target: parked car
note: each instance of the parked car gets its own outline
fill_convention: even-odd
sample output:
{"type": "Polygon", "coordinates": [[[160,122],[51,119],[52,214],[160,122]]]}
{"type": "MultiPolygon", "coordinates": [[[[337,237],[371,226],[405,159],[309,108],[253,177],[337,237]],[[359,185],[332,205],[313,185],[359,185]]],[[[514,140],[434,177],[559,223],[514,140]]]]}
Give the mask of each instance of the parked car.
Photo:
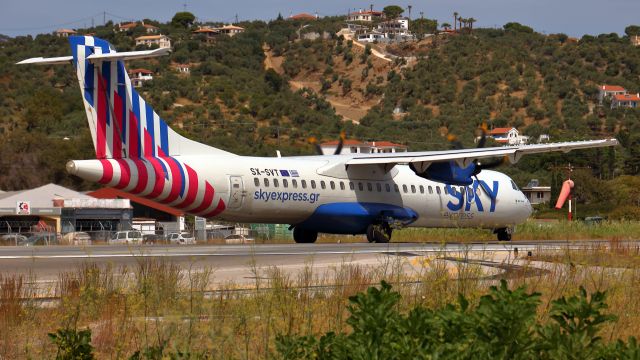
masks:
{"type": "Polygon", "coordinates": [[[84,232],[72,232],[65,234],[63,237],[63,241],[69,244],[74,245],[91,245],[92,241],[91,237],[88,233],[84,232]]]}
{"type": "Polygon", "coordinates": [[[0,245],[5,245],[9,246],[16,245],[22,245],[26,242],[27,238],[27,236],[20,234],[15,233],[17,234],[7,234],[0,236],[0,245]]]}
{"type": "Polygon", "coordinates": [[[231,234],[233,235],[229,235],[224,238],[225,242],[225,243],[232,244],[239,244],[254,243],[255,239],[245,235],[237,234],[231,234]]]}
{"type": "Polygon", "coordinates": [[[185,244],[195,244],[195,237],[191,235],[192,234],[185,232],[181,232],[183,233],[172,233],[168,235],[168,239],[170,243],[185,244]]]}
{"type": "Polygon", "coordinates": [[[37,232],[39,233],[34,233],[26,239],[26,241],[21,245],[27,246],[31,246],[54,245],[59,245],[58,234],[51,232],[37,232]]]}
{"type": "Polygon", "coordinates": [[[108,241],[109,244],[115,244],[138,243],[142,243],[143,240],[141,232],[136,230],[130,230],[126,231],[119,231],[113,234],[111,238],[108,241]]]}
{"type": "Polygon", "coordinates": [[[143,237],[143,243],[146,244],[152,244],[163,243],[167,241],[163,235],[155,234],[144,234],[143,237]]]}

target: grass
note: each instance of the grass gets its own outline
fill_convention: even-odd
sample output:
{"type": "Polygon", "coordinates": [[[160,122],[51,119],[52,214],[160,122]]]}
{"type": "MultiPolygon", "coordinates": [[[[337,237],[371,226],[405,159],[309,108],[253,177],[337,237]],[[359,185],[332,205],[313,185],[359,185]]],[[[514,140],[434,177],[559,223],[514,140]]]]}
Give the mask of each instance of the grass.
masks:
{"type": "MultiPolygon", "coordinates": [[[[455,300],[460,292],[475,302],[495,282],[479,265],[462,261],[448,267],[439,255],[418,259],[425,265],[417,275],[409,276],[404,273],[405,257],[385,257],[381,265],[372,269],[343,263],[327,273],[319,273],[311,261],[297,274],[288,273],[277,267],[261,269],[255,264],[247,264],[257,276],[250,290],[239,291],[236,283],[225,283],[212,291],[215,270],[207,268],[180,267],[170,262],[144,258],[131,268],[100,267],[90,263],[83,264],[73,271],[61,273],[58,278],[56,291],[61,300],[46,307],[39,306],[33,299],[35,280],[6,274],[0,277],[0,358],[53,358],[54,349],[46,334],[60,328],[91,328],[93,345],[99,358],[127,358],[137,351],[155,347],[166,353],[180,351],[194,355],[206,352],[214,359],[241,359],[270,358],[274,353],[274,339],[277,334],[311,334],[348,330],[345,321],[348,315],[345,307],[348,297],[385,278],[404,295],[400,307],[406,309],[416,304],[439,308],[455,300]]],[[[639,264],[637,260],[638,248],[615,246],[610,249],[605,247],[595,247],[584,252],[568,251],[551,258],[539,257],[535,260],[551,260],[546,270],[525,276],[525,272],[516,272],[507,277],[512,286],[526,284],[529,290],[543,292],[543,305],[540,309],[547,309],[550,300],[566,294],[573,294],[582,283],[588,290],[608,290],[610,312],[618,316],[619,321],[604,332],[612,338],[640,335],[639,264]],[[605,267],[573,266],[577,259],[591,259],[595,257],[606,261],[580,263],[624,267],[614,271],[605,267]]],[[[463,259],[472,254],[461,253],[454,256],[463,259]]],[[[538,315],[544,320],[548,315],[543,311],[538,315]]],[[[491,259],[493,254],[483,254],[484,258],[491,259]]]]}

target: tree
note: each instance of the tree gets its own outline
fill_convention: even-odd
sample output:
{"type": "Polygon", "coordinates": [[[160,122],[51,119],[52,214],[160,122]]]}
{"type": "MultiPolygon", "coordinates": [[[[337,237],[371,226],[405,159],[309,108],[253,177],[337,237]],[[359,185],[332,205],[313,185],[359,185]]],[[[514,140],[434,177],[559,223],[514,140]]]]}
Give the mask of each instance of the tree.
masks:
{"type": "Polygon", "coordinates": [[[454,32],[457,28],[457,21],[459,13],[458,12],[454,12],[453,14],[454,18],[454,23],[453,21],[454,28],[454,32]]]}
{"type": "Polygon", "coordinates": [[[178,12],[173,17],[171,22],[173,26],[187,28],[191,26],[195,20],[195,16],[192,13],[188,12],[178,12]]]}
{"type": "Polygon", "coordinates": [[[470,31],[474,30],[473,29],[473,22],[474,24],[477,20],[475,18],[471,17],[472,18],[468,18],[467,21],[468,22],[470,31]]]}
{"type": "Polygon", "coordinates": [[[437,20],[427,19],[416,19],[410,23],[410,32],[415,33],[418,38],[422,38],[425,34],[434,33],[437,29],[437,20]]]}
{"type": "Polygon", "coordinates": [[[516,22],[509,22],[503,26],[504,30],[509,31],[527,33],[533,33],[533,29],[530,27],[521,24],[516,22]]]}
{"type": "Polygon", "coordinates": [[[383,13],[384,13],[386,18],[389,19],[395,19],[399,17],[404,12],[403,8],[397,5],[390,5],[385,7],[384,6],[383,13]]]}
{"type": "Polygon", "coordinates": [[[625,31],[626,35],[630,37],[632,36],[636,36],[640,35],[640,26],[635,25],[631,25],[627,27],[626,26],[625,31]]]}
{"type": "Polygon", "coordinates": [[[446,23],[442,23],[442,28],[446,29],[444,30],[449,30],[451,28],[451,24],[444,22],[446,23]]]}

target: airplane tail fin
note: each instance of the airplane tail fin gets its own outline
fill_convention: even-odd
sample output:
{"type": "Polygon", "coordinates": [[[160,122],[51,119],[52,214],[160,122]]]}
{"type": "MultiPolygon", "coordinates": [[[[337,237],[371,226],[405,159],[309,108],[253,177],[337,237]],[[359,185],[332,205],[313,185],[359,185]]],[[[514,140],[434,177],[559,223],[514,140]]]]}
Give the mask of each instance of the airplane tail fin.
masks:
{"type": "Polygon", "coordinates": [[[233,154],[185,138],[171,129],[167,124],[139,94],[133,86],[124,66],[124,60],[154,57],[168,54],[170,49],[126,52],[116,52],[107,41],[90,36],[70,36],[72,56],[45,59],[41,58],[28,59],[18,64],[56,64],[72,62],[75,68],[81,91],[97,159],[112,159],[175,156],[180,155],[210,154],[229,155],[233,154]]]}

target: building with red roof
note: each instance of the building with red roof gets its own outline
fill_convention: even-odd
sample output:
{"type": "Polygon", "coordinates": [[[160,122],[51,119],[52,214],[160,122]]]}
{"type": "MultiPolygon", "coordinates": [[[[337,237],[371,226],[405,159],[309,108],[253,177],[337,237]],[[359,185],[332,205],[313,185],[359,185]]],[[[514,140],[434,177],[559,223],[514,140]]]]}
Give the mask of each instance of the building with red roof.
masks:
{"type": "Polygon", "coordinates": [[[312,21],[318,19],[318,14],[314,15],[307,13],[301,13],[299,14],[292,15],[287,19],[292,20],[312,21]]]}
{"type": "Polygon", "coordinates": [[[55,31],[55,35],[59,37],[66,37],[64,38],[74,35],[78,34],[77,33],[75,30],[69,29],[59,29],[55,31]]]}
{"type": "MultiPolygon", "coordinates": [[[[500,127],[492,129],[488,132],[487,137],[490,138],[499,143],[507,145],[522,145],[527,144],[529,140],[529,136],[520,135],[517,129],[513,127],[500,127]]],[[[475,139],[477,142],[480,138],[479,137],[475,139]]]]}
{"type": "Polygon", "coordinates": [[[618,95],[613,95],[611,103],[611,108],[637,108],[640,103],[640,94],[616,94],[618,95]]]}
{"type": "Polygon", "coordinates": [[[147,81],[153,80],[153,72],[150,70],[142,68],[136,68],[138,69],[133,69],[129,70],[129,74],[131,79],[132,85],[135,87],[139,87],[141,86],[147,81]]]}
{"type": "Polygon", "coordinates": [[[601,104],[604,99],[610,99],[615,95],[620,95],[627,94],[627,90],[624,88],[620,86],[616,85],[602,85],[598,87],[599,90],[598,99],[601,104]]]}

